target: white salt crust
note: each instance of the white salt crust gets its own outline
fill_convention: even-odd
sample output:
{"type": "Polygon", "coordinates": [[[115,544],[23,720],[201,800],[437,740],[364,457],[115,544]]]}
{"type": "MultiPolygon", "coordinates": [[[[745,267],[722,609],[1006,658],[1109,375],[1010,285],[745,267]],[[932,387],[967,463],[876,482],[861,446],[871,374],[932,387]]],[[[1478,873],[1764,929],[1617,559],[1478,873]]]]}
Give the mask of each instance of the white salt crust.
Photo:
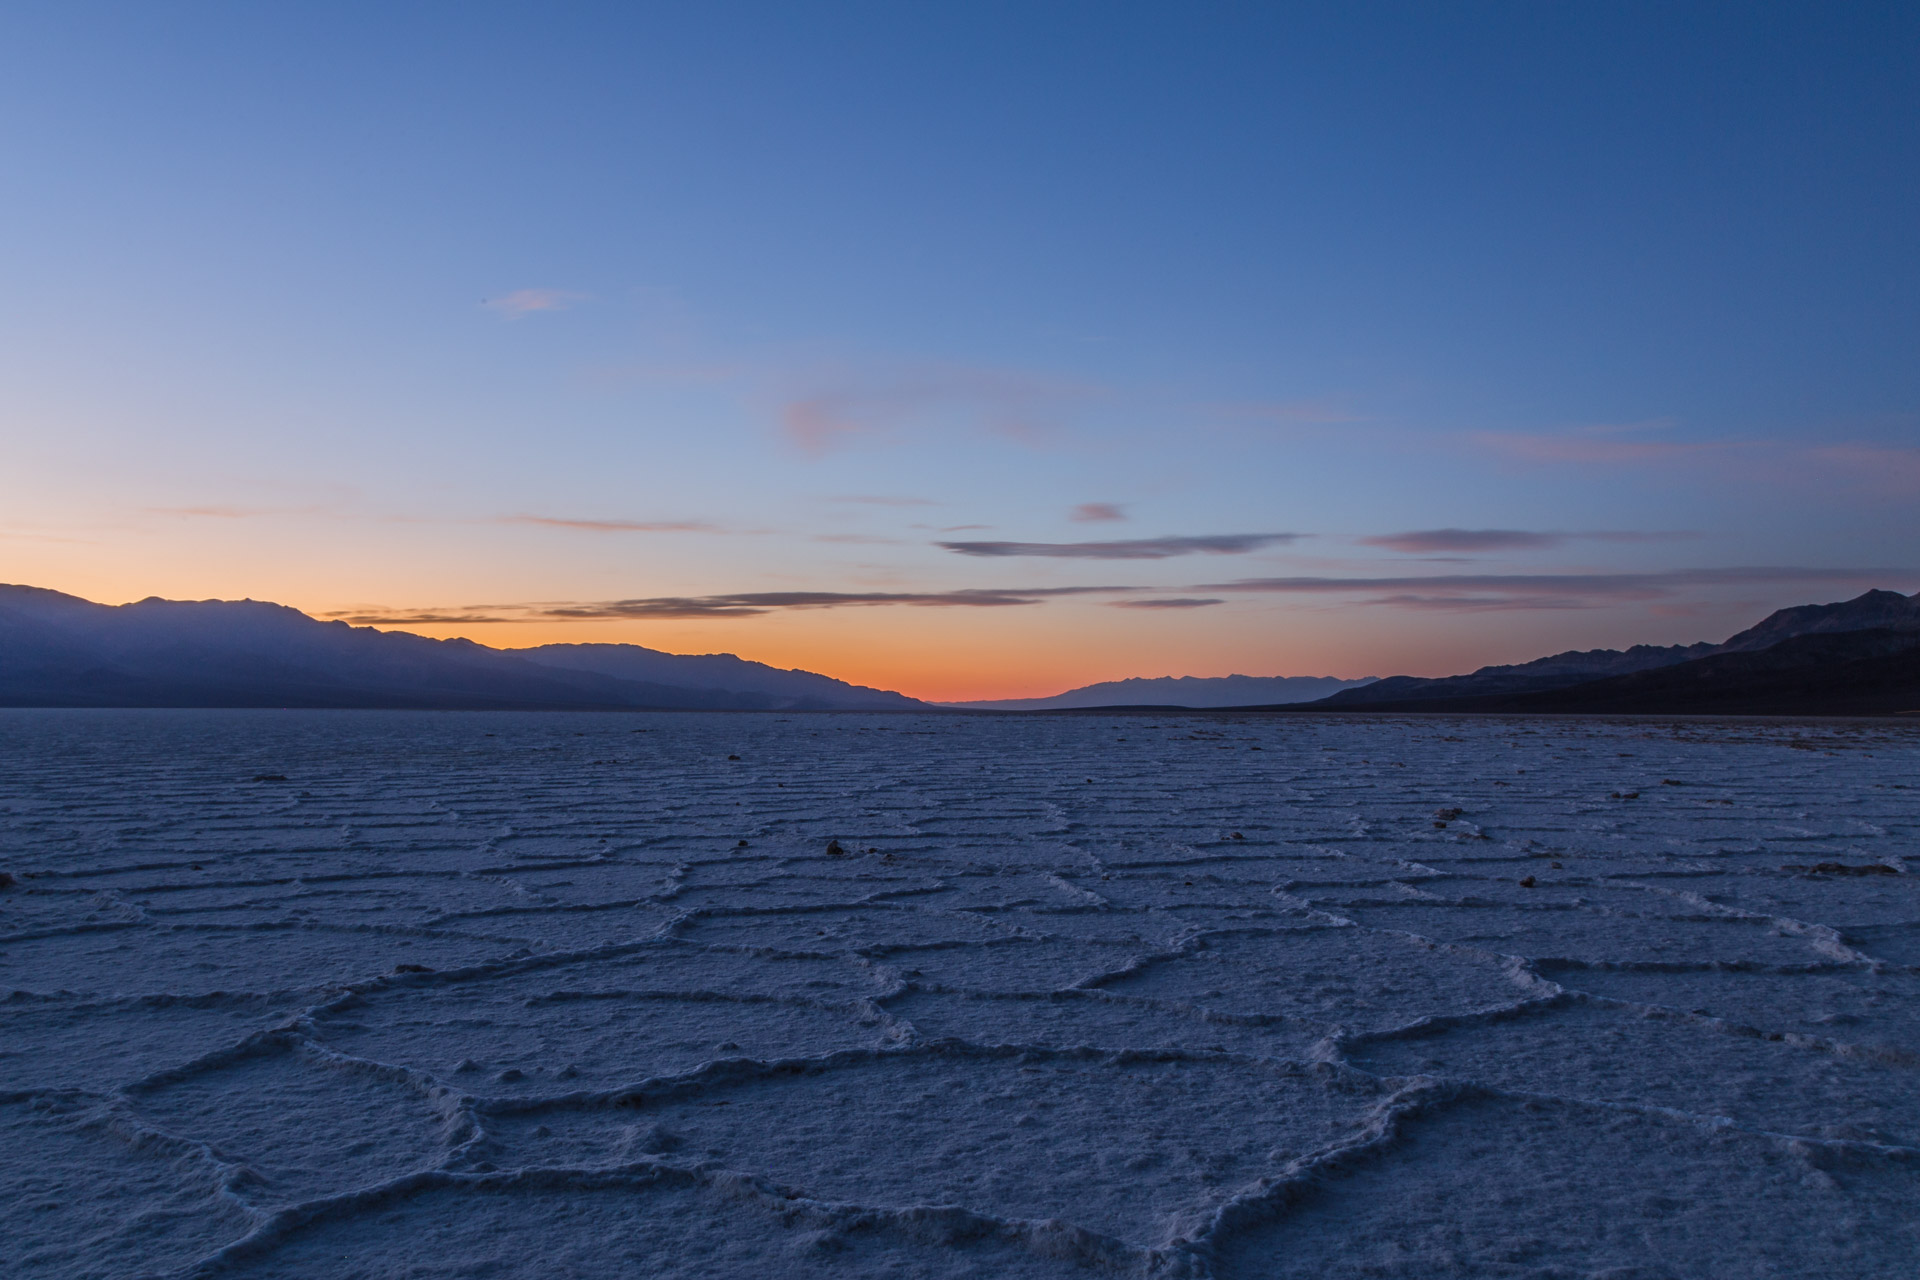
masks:
{"type": "Polygon", "coordinates": [[[1901,723],[855,715],[0,711],[0,1014],[0,1272],[27,1277],[848,1277],[852,1276],[1587,1277],[1911,1276],[1920,1238],[1920,726],[1901,723]]]}

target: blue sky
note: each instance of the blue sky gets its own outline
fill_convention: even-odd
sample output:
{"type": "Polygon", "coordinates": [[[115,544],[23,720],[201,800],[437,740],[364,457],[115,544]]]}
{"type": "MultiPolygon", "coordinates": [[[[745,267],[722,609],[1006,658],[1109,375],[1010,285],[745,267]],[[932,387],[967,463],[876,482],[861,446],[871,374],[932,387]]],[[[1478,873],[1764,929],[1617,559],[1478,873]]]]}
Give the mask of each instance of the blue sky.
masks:
{"type": "Polygon", "coordinates": [[[501,645],[590,638],[736,653],[936,696],[1010,696],[1132,674],[1434,674],[1569,647],[1722,637],[1772,606],[1920,585],[1920,248],[1920,11],[1901,5],[43,5],[0,15],[0,237],[8,284],[0,311],[2,576],[100,598],[246,596],[501,645]]]}

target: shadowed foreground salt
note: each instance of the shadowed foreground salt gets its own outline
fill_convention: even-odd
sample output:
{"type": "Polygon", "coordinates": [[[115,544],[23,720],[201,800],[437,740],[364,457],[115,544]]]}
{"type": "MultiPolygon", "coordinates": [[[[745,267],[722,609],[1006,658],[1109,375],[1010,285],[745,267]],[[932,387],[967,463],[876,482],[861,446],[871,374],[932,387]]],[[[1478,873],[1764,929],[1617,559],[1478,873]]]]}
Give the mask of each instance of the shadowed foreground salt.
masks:
{"type": "Polygon", "coordinates": [[[1920,725],[1164,718],[0,711],[0,1004],[0,1262],[30,1277],[900,1276],[1909,1276],[1920,1231],[1920,725]]]}

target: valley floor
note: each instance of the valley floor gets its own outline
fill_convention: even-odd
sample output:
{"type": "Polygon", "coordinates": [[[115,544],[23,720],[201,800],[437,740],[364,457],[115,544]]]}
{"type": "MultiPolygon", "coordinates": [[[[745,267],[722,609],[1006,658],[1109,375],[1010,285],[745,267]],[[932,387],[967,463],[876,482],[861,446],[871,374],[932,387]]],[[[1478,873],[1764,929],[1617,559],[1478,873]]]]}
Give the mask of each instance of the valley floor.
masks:
{"type": "Polygon", "coordinates": [[[19,1277],[1317,1277],[1908,1277],[1920,1252],[1920,725],[1266,717],[0,711],[0,1012],[0,1271],[19,1277]]]}

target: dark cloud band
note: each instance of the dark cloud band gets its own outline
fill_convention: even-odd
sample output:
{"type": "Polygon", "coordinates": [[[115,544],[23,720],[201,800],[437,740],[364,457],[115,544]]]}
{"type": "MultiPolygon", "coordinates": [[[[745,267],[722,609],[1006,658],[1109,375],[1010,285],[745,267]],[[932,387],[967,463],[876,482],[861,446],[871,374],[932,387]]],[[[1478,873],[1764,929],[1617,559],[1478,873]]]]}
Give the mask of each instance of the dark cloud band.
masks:
{"type": "Polygon", "coordinates": [[[1578,533],[1554,531],[1443,528],[1430,530],[1421,530],[1359,538],[1360,543],[1408,553],[1467,552],[1544,549],[1560,546],[1573,540],[1627,543],[1671,541],[1699,536],[1682,532],[1599,531],[1578,533]]]}
{"type": "Polygon", "coordinates": [[[996,558],[1009,557],[1067,558],[1109,560],[1155,560],[1195,554],[1239,554],[1295,540],[1305,535],[1293,533],[1212,535],[1066,543],[1045,543],[998,541],[945,541],[934,544],[944,549],[968,556],[996,558]]]}

